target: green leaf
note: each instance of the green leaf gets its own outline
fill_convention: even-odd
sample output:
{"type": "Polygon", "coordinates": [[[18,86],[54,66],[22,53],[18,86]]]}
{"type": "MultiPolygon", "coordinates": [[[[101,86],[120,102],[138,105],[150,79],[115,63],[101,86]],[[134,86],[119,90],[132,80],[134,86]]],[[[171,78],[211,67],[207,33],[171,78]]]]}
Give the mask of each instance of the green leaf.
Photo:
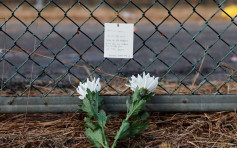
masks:
{"type": "Polygon", "coordinates": [[[99,96],[98,92],[94,95],[98,96],[98,107],[101,108],[103,104],[103,97],[99,96]]]}
{"type": "Polygon", "coordinates": [[[126,120],[128,120],[131,116],[135,116],[139,114],[143,109],[144,106],[146,102],[146,100],[141,100],[133,102],[129,109],[128,114],[127,112],[126,120]]]}
{"type": "Polygon", "coordinates": [[[146,104],[146,100],[140,100],[139,102],[135,102],[133,106],[133,112],[132,116],[138,115],[140,111],[141,112],[142,111],[145,104],[146,104]]]}
{"type": "Polygon", "coordinates": [[[129,112],[130,104],[129,105],[129,100],[126,101],[127,112],[129,112]]]}
{"type": "Polygon", "coordinates": [[[94,147],[99,148],[103,147],[98,143],[96,142],[92,139],[88,137],[88,139],[94,146],[94,147]]]}
{"type": "Polygon", "coordinates": [[[93,143],[95,147],[100,147],[109,148],[109,147],[106,136],[105,137],[104,127],[108,121],[108,117],[106,115],[105,111],[101,110],[99,112],[99,108],[102,106],[103,100],[103,98],[99,96],[98,91],[97,93],[93,92],[91,92],[88,88],[87,90],[87,94],[85,98],[83,100],[83,105],[79,108],[82,110],[87,113],[88,117],[85,117],[84,120],[86,122],[86,126],[89,128],[86,128],[86,135],[87,135],[89,140],[93,143]],[[95,124],[93,124],[92,120],[91,122],[92,118],[95,122],[95,124]]]}
{"type": "Polygon", "coordinates": [[[93,102],[93,92],[90,91],[90,89],[87,89],[87,94],[84,99],[87,99],[91,102],[93,102]]]}
{"type": "Polygon", "coordinates": [[[85,117],[84,120],[86,122],[86,126],[94,130],[96,129],[96,125],[95,125],[91,122],[90,118],[85,117]]]}
{"type": "Polygon", "coordinates": [[[154,93],[152,92],[145,95],[143,95],[142,94],[141,99],[149,101],[150,99],[151,101],[151,97],[152,97],[154,93]]]}
{"type": "Polygon", "coordinates": [[[144,111],[145,112],[142,112],[139,116],[140,119],[144,121],[146,121],[149,116],[149,113],[144,111]]]}
{"type": "Polygon", "coordinates": [[[147,129],[149,125],[145,122],[140,120],[135,120],[137,121],[133,121],[129,129],[128,130],[129,135],[127,135],[131,138],[134,138],[132,137],[137,136],[141,134],[141,132],[145,131],[147,129]]]}
{"type": "Polygon", "coordinates": [[[86,134],[89,138],[92,143],[93,143],[95,147],[100,147],[98,148],[102,147],[105,147],[103,140],[102,133],[100,129],[95,130],[94,132],[89,128],[86,129],[86,134]]]}
{"type": "Polygon", "coordinates": [[[90,102],[86,97],[83,101],[83,105],[82,105],[81,109],[88,114],[89,117],[93,117],[94,116],[93,107],[92,107],[90,102]]]}
{"type": "Polygon", "coordinates": [[[135,120],[137,121],[132,122],[132,124],[130,124],[129,128],[128,128],[122,132],[120,134],[119,139],[121,140],[125,139],[129,137],[130,138],[132,138],[141,134],[141,132],[146,131],[149,126],[146,122],[139,120],[135,120]]]}
{"type": "Polygon", "coordinates": [[[137,86],[131,97],[132,102],[139,100],[140,99],[139,95],[140,96],[139,92],[139,88],[137,86]]]}
{"type": "Polygon", "coordinates": [[[107,118],[106,114],[104,110],[100,110],[99,114],[98,115],[98,124],[103,128],[106,124],[107,118]]]}
{"type": "Polygon", "coordinates": [[[95,112],[98,113],[99,107],[99,98],[98,93],[94,93],[93,97],[94,105],[93,107],[95,112]]]}
{"type": "Polygon", "coordinates": [[[126,101],[127,113],[126,119],[124,120],[123,121],[121,126],[114,139],[115,139],[114,144],[113,142],[112,148],[116,147],[117,140],[122,139],[124,139],[128,137],[133,137],[137,135],[140,135],[142,131],[146,130],[148,128],[148,124],[146,123],[147,119],[149,116],[149,114],[143,110],[144,107],[147,101],[149,100],[153,93],[149,93],[148,90],[144,89],[140,89],[139,91],[138,86],[130,98],[132,104],[129,104],[129,100],[126,101]],[[128,122],[131,116],[137,116],[137,120],[132,122],[131,124],[128,122]]]}
{"type": "Polygon", "coordinates": [[[119,139],[124,139],[128,133],[127,132],[128,127],[129,129],[130,124],[131,123],[129,123],[125,120],[123,120],[122,124],[114,139],[117,141],[119,139]]]}
{"type": "Polygon", "coordinates": [[[140,94],[140,96],[143,96],[147,94],[148,92],[148,90],[143,88],[139,90],[140,94]]]}
{"type": "Polygon", "coordinates": [[[109,119],[113,117],[117,117],[118,115],[111,114],[107,116],[106,115],[105,111],[104,110],[100,110],[100,113],[98,115],[98,123],[101,127],[105,127],[105,126],[108,122],[109,119]]]}

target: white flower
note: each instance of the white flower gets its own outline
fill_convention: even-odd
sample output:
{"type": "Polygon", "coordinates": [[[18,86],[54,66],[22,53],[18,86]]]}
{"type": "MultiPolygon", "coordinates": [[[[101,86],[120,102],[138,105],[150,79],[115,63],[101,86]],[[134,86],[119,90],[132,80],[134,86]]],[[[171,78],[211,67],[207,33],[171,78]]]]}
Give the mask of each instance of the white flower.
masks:
{"type": "Polygon", "coordinates": [[[154,91],[156,88],[158,84],[158,78],[160,77],[156,77],[155,79],[154,75],[152,78],[149,73],[146,76],[144,71],[142,78],[138,73],[138,77],[135,77],[134,74],[131,78],[131,80],[129,80],[130,84],[131,85],[125,85],[131,88],[133,92],[134,91],[136,91],[134,90],[138,87],[139,89],[143,88],[148,90],[150,92],[154,92],[154,91]]]}
{"type": "Polygon", "coordinates": [[[100,81],[99,77],[96,81],[95,77],[93,81],[89,81],[89,79],[86,79],[88,80],[84,83],[81,83],[80,81],[80,83],[77,89],[76,89],[77,91],[81,96],[78,97],[82,100],[83,100],[87,94],[87,89],[88,89],[92,92],[96,92],[100,91],[101,87],[100,81]]]}

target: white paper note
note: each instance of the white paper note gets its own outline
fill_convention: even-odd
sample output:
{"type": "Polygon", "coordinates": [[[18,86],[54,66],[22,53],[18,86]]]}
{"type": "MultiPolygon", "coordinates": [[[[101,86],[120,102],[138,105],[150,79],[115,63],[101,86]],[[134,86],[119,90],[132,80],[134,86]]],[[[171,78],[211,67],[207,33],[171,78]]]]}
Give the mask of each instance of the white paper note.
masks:
{"type": "Polygon", "coordinates": [[[134,24],[125,24],[109,23],[105,23],[104,45],[104,57],[109,58],[133,58],[133,52],[134,34],[134,24]]]}

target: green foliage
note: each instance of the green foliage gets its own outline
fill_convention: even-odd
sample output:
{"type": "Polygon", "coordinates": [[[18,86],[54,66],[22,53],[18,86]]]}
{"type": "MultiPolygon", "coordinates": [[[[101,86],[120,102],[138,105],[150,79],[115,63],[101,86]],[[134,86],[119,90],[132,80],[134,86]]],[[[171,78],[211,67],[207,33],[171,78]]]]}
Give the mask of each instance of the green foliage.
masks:
{"type": "Polygon", "coordinates": [[[148,118],[149,114],[143,110],[144,107],[147,101],[151,99],[150,98],[153,94],[154,93],[149,93],[148,90],[144,89],[140,89],[140,91],[137,87],[130,99],[126,101],[127,111],[127,115],[125,120],[123,120],[122,124],[114,139],[116,139],[115,140],[112,146],[113,148],[116,147],[116,144],[119,139],[133,138],[135,136],[140,135],[142,131],[146,130],[148,127],[147,120],[147,116],[148,118]],[[136,120],[132,122],[129,122],[129,118],[133,116],[136,117],[136,120]],[[129,102],[130,100],[131,104],[129,102]]]}
{"type": "Polygon", "coordinates": [[[104,141],[103,137],[103,133],[102,133],[101,129],[97,129],[94,131],[93,132],[90,128],[86,128],[86,134],[89,138],[89,139],[94,145],[94,146],[99,148],[102,147],[106,147],[104,141]]]}
{"type": "Polygon", "coordinates": [[[148,123],[147,125],[146,121],[136,120],[132,122],[131,126],[127,129],[126,134],[127,134],[126,137],[120,137],[122,138],[120,139],[125,138],[127,137],[132,138],[141,134],[141,132],[146,130],[148,127],[148,123]]]}
{"type": "Polygon", "coordinates": [[[91,129],[94,130],[96,129],[96,126],[92,123],[90,118],[85,117],[84,120],[86,122],[86,126],[91,129]]]}
{"type": "Polygon", "coordinates": [[[89,117],[95,117],[95,112],[96,114],[101,107],[102,105],[102,99],[103,101],[102,97],[99,96],[97,91],[97,94],[96,92],[92,92],[88,89],[87,88],[87,93],[88,93],[84,99],[83,100],[83,105],[81,106],[80,107],[81,110],[87,113],[89,117]]]}
{"type": "Polygon", "coordinates": [[[91,105],[89,100],[85,98],[83,101],[83,105],[79,108],[83,111],[86,112],[89,117],[93,117],[94,113],[93,108],[93,106],[91,105]]]}
{"type": "MultiPolygon", "coordinates": [[[[115,137],[114,138],[114,142],[112,146],[113,148],[117,146],[116,145],[117,141],[121,139],[132,138],[136,136],[142,134],[140,133],[148,128],[147,119],[150,115],[143,109],[146,103],[150,98],[153,94],[154,93],[150,93],[145,89],[140,89],[140,91],[137,87],[133,94],[130,98],[126,103],[127,109],[127,115],[125,120],[123,120],[122,124],[115,137]],[[134,117],[135,121],[129,121],[130,117],[134,117]]],[[[83,101],[83,105],[79,108],[83,111],[87,113],[88,117],[84,118],[86,130],[86,134],[91,142],[96,147],[101,148],[99,147],[109,148],[108,140],[107,139],[105,135],[104,129],[110,118],[116,116],[114,115],[106,115],[105,111],[101,109],[102,103],[102,99],[103,98],[99,97],[98,93],[92,92],[89,90],[87,90],[87,94],[83,101]]]]}
{"type": "Polygon", "coordinates": [[[149,116],[149,113],[144,111],[142,112],[140,112],[139,118],[144,121],[146,121],[149,116]]]}
{"type": "Polygon", "coordinates": [[[121,139],[125,139],[127,135],[127,130],[129,129],[130,125],[125,119],[122,123],[122,124],[114,139],[117,141],[117,140],[121,139]]]}
{"type": "Polygon", "coordinates": [[[105,112],[103,111],[105,110],[100,110],[100,111],[97,116],[98,116],[98,123],[100,127],[104,127],[106,125],[107,117],[105,112]]]}
{"type": "Polygon", "coordinates": [[[106,116],[106,114],[104,110],[100,109],[102,105],[102,97],[99,97],[98,93],[92,92],[88,89],[87,92],[88,93],[84,99],[83,100],[83,105],[81,106],[80,107],[81,110],[87,113],[88,117],[85,117],[84,120],[86,124],[86,134],[91,142],[92,143],[93,143],[95,147],[102,147],[107,148],[109,147],[106,136],[105,135],[104,128],[106,125],[109,119],[110,118],[114,116],[112,115],[110,115],[106,116]]]}

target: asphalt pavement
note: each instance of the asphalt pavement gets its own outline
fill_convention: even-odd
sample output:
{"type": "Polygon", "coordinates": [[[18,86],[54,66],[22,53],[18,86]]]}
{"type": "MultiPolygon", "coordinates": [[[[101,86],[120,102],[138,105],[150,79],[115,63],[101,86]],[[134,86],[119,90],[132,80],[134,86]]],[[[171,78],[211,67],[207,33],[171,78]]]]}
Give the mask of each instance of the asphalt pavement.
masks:
{"type": "MultiPolygon", "coordinates": [[[[218,66],[218,62],[223,61],[234,68],[237,68],[237,63],[230,60],[234,53],[229,50],[237,51],[237,36],[237,26],[226,21],[227,22],[210,22],[207,27],[205,22],[193,22],[184,24],[181,29],[179,24],[175,22],[170,22],[162,25],[157,28],[151,24],[146,24],[142,23],[136,25],[136,31],[134,37],[134,59],[105,59],[103,56],[104,39],[103,34],[103,26],[97,23],[88,23],[81,27],[79,31],[77,26],[71,23],[65,23],[57,25],[54,30],[47,23],[32,24],[26,32],[26,27],[18,23],[8,23],[6,32],[11,38],[5,35],[0,30],[0,49],[12,49],[7,52],[3,50],[0,63],[0,67],[1,79],[3,76],[5,80],[10,79],[15,82],[25,82],[24,76],[28,79],[33,79],[51,81],[61,76],[61,75],[69,72],[78,78],[83,79],[88,76],[88,71],[84,67],[91,68],[95,67],[104,72],[110,74],[115,74],[119,72],[121,76],[130,76],[134,74],[140,73],[145,70],[153,75],[161,77],[168,80],[175,80],[182,79],[188,83],[192,81],[196,73],[195,69],[200,69],[202,74],[199,75],[197,83],[205,79],[213,81],[218,80],[223,81],[226,77],[226,73],[222,68],[218,66]],[[26,51],[31,52],[35,50],[34,54],[30,56],[24,52],[26,51]],[[38,36],[37,40],[31,33],[33,33],[38,36]],[[79,65],[72,67],[70,63],[79,65]]],[[[102,76],[108,78],[111,77],[98,71],[93,76],[102,76]]],[[[68,82],[68,77],[64,77],[63,81],[68,82]]]]}

